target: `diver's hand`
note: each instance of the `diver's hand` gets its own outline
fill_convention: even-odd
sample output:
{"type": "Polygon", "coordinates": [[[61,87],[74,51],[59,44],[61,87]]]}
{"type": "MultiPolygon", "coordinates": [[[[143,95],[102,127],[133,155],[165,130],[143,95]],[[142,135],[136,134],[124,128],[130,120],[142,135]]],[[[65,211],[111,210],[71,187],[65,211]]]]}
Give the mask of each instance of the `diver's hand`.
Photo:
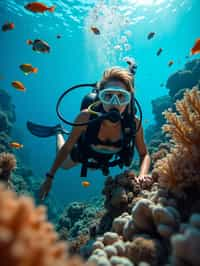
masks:
{"type": "Polygon", "coordinates": [[[43,184],[42,185],[39,192],[39,197],[42,201],[43,200],[47,197],[52,185],[53,179],[53,177],[47,175],[47,177],[43,184]]]}

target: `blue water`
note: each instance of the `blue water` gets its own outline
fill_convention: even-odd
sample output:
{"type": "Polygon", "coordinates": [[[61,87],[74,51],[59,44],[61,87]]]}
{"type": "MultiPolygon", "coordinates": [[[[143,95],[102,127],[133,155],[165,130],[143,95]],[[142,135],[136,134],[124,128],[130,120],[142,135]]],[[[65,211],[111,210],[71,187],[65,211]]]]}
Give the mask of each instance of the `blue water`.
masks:
{"type": "MultiPolygon", "coordinates": [[[[47,125],[55,125],[58,121],[55,110],[56,101],[61,93],[67,88],[76,84],[94,82],[100,79],[105,68],[115,65],[127,67],[124,61],[125,55],[134,57],[138,65],[138,69],[135,81],[136,85],[136,96],[142,107],[146,127],[153,122],[151,100],[159,96],[167,94],[167,89],[159,84],[165,83],[169,75],[182,68],[195,41],[200,36],[199,17],[200,4],[199,0],[135,0],[107,1],[99,0],[63,1],[59,0],[51,1],[43,1],[44,4],[56,6],[55,13],[33,14],[22,7],[29,1],[15,0],[0,0],[0,23],[1,27],[7,20],[15,23],[15,29],[8,32],[0,32],[0,73],[3,77],[0,81],[0,88],[4,89],[9,92],[16,107],[17,120],[14,126],[14,134],[18,141],[24,143],[24,149],[19,151],[24,159],[34,171],[36,178],[43,179],[46,171],[48,171],[55,157],[55,138],[42,139],[32,136],[26,129],[26,120],[47,125]],[[31,47],[26,44],[26,40],[38,38],[47,41],[51,47],[51,54],[41,54],[33,52],[31,47]],[[22,63],[30,63],[39,69],[38,73],[25,76],[19,68],[22,63]],[[20,80],[27,88],[26,92],[18,91],[11,86],[12,80],[20,80]],[[89,30],[92,25],[99,27],[101,35],[95,35],[89,30]],[[153,39],[147,41],[147,34],[152,31],[156,33],[153,39]],[[160,47],[164,48],[162,54],[157,57],[156,52],[160,47]],[[167,64],[172,59],[175,65],[169,68],[167,64]],[[58,34],[62,35],[60,39],[55,38],[58,34]]],[[[51,194],[63,203],[78,200],[87,200],[100,194],[103,185],[104,179],[99,171],[90,171],[88,180],[92,183],[88,188],[81,187],[80,168],[76,167],[68,171],[58,170],[51,194]]],[[[83,96],[90,89],[83,89],[74,92],[64,100],[62,111],[68,120],[73,120],[79,112],[80,103],[83,96]]],[[[120,169],[115,169],[113,173],[117,173],[120,169]]]]}

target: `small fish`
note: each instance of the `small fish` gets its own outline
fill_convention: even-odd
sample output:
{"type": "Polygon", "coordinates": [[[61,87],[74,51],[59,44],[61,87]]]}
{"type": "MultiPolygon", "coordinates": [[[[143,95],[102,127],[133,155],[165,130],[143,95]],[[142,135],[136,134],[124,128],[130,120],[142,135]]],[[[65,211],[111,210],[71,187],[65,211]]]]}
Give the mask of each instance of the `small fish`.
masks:
{"type": "Polygon", "coordinates": [[[39,2],[33,2],[31,3],[30,3],[24,6],[26,9],[34,13],[44,13],[45,11],[54,12],[55,8],[55,6],[48,7],[44,4],[39,2]]]}
{"type": "Polygon", "coordinates": [[[195,42],[195,43],[192,48],[191,51],[191,55],[194,55],[200,53],[200,38],[198,38],[195,42]]]}
{"type": "Polygon", "coordinates": [[[7,32],[5,31],[13,30],[15,27],[14,23],[10,22],[6,23],[2,26],[2,31],[7,32]]]}
{"type": "Polygon", "coordinates": [[[174,63],[173,59],[172,61],[171,59],[168,63],[168,66],[171,67],[174,63]]]}
{"type": "Polygon", "coordinates": [[[81,183],[83,187],[86,187],[90,186],[90,182],[86,181],[82,181],[82,183],[81,183]]]}
{"type": "Polygon", "coordinates": [[[38,68],[34,67],[30,64],[22,64],[18,67],[26,74],[24,75],[27,75],[31,73],[37,73],[38,72],[38,68]]]}
{"type": "Polygon", "coordinates": [[[11,83],[13,87],[21,91],[25,91],[26,89],[23,84],[19,81],[14,81],[11,83]]]}
{"type": "Polygon", "coordinates": [[[48,43],[42,40],[38,39],[37,39],[33,41],[31,40],[27,40],[27,44],[30,45],[32,45],[32,50],[42,53],[49,53],[50,51],[50,47],[48,43]]]}
{"type": "Polygon", "coordinates": [[[56,37],[58,39],[62,38],[60,37],[62,36],[58,34],[56,37]]]}
{"type": "Polygon", "coordinates": [[[147,36],[148,41],[149,40],[151,39],[155,36],[155,32],[150,32],[147,36]]]}
{"type": "Polygon", "coordinates": [[[21,144],[17,142],[10,142],[9,145],[12,149],[13,148],[18,149],[23,148],[23,144],[21,144]]]}
{"type": "Polygon", "coordinates": [[[158,56],[162,53],[163,49],[161,48],[160,47],[156,53],[157,57],[158,56]]]}
{"type": "Polygon", "coordinates": [[[100,33],[100,30],[96,27],[95,26],[91,26],[90,28],[93,33],[97,35],[101,34],[100,33]]]}

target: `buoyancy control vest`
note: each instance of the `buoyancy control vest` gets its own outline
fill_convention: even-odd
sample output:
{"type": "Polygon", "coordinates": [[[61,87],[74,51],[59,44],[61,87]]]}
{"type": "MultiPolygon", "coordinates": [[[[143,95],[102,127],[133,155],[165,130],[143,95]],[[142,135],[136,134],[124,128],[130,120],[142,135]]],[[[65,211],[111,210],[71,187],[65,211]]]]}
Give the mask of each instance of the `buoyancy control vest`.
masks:
{"type": "MultiPolygon", "coordinates": [[[[79,160],[82,164],[81,171],[81,177],[87,177],[87,168],[101,169],[104,175],[109,175],[109,167],[113,167],[117,165],[121,168],[125,166],[130,166],[133,158],[134,153],[134,149],[136,130],[136,124],[135,117],[129,113],[127,106],[121,119],[122,132],[121,147],[120,151],[113,154],[105,154],[99,153],[95,151],[91,148],[91,144],[98,144],[98,143],[106,145],[110,145],[114,146],[119,147],[119,142],[115,143],[106,140],[103,144],[98,138],[99,130],[101,126],[102,120],[96,120],[95,123],[88,124],[86,132],[82,134],[78,141],[79,160]],[[114,157],[114,160],[110,160],[114,157]]],[[[101,104],[96,107],[97,111],[103,112],[103,108],[101,104]]],[[[93,120],[95,117],[95,115],[91,114],[89,120],[93,120]]],[[[84,105],[84,109],[88,106],[84,105]]]]}

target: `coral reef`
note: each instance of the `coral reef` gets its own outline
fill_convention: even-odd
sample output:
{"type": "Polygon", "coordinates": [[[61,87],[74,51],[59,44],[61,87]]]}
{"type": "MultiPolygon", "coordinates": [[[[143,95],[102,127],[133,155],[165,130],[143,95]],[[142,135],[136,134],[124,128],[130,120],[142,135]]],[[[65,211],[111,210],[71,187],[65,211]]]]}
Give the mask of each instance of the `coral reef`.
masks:
{"type": "Polygon", "coordinates": [[[4,90],[0,89],[0,152],[9,151],[11,150],[8,144],[10,141],[10,135],[13,124],[16,120],[15,113],[15,108],[13,104],[11,102],[11,98],[8,93],[4,90]]]}
{"type": "Polygon", "coordinates": [[[184,94],[184,98],[176,102],[176,107],[179,114],[174,113],[170,111],[167,111],[164,113],[168,121],[168,124],[164,125],[163,130],[171,135],[172,139],[174,145],[171,147],[170,152],[164,159],[158,160],[155,164],[154,172],[158,175],[160,185],[172,191],[178,192],[179,191],[183,191],[185,188],[193,186],[200,188],[200,181],[199,177],[200,171],[200,155],[199,151],[200,147],[200,92],[196,87],[191,90],[187,90],[184,94]]]}
{"type": "Polygon", "coordinates": [[[118,175],[116,175],[113,179],[110,175],[105,181],[104,188],[102,192],[105,197],[105,201],[104,206],[106,210],[105,214],[102,218],[98,228],[98,233],[103,233],[111,229],[113,219],[123,213],[123,212],[130,211],[133,198],[138,195],[138,194],[141,190],[141,187],[136,183],[134,174],[128,174],[128,172],[125,172],[118,175]]]}
{"type": "Polygon", "coordinates": [[[183,231],[178,234],[174,235],[171,239],[173,251],[172,256],[172,265],[175,266],[180,266],[187,265],[196,266],[200,265],[199,246],[200,248],[200,214],[193,214],[190,219],[189,224],[182,224],[183,231]]]}
{"type": "Polygon", "coordinates": [[[164,96],[159,97],[154,100],[152,100],[152,111],[153,113],[158,126],[163,125],[166,121],[163,115],[162,116],[162,112],[166,110],[170,107],[171,107],[172,104],[171,97],[166,95],[164,96]]]}
{"type": "Polygon", "coordinates": [[[199,89],[200,77],[200,59],[193,59],[195,60],[189,61],[185,64],[184,68],[171,75],[166,82],[166,86],[169,90],[169,95],[163,96],[156,99],[152,101],[152,106],[153,112],[155,119],[155,124],[148,126],[145,132],[146,139],[148,144],[148,149],[151,154],[155,153],[159,150],[158,146],[162,143],[166,143],[169,142],[169,136],[163,134],[161,128],[165,122],[165,118],[161,113],[169,108],[176,113],[176,109],[175,102],[182,99],[186,89],[191,89],[195,86],[199,89]]]}
{"type": "Polygon", "coordinates": [[[10,183],[11,175],[12,171],[16,168],[16,159],[14,155],[10,153],[3,152],[1,153],[0,154],[0,181],[1,181],[5,182],[8,186],[10,183]]]}
{"type": "Polygon", "coordinates": [[[185,68],[171,75],[167,81],[166,86],[169,90],[169,95],[173,98],[178,92],[179,91],[186,88],[190,89],[197,84],[200,79],[200,59],[195,59],[185,64],[185,68]]]}
{"type": "Polygon", "coordinates": [[[58,240],[57,234],[54,230],[52,224],[46,221],[45,212],[45,208],[41,206],[36,209],[31,199],[23,196],[18,198],[13,192],[5,190],[5,189],[1,184],[0,189],[0,204],[1,208],[0,217],[0,252],[1,266],[19,266],[24,265],[51,266],[77,265],[78,266],[83,265],[82,261],[76,257],[70,258],[67,253],[67,248],[66,244],[58,240]]]}
{"type": "Polygon", "coordinates": [[[103,207],[103,201],[101,200],[97,200],[95,206],[91,203],[73,202],[66,206],[59,219],[57,225],[57,231],[59,232],[61,240],[62,239],[73,241],[76,239],[80,242],[78,238],[82,237],[82,238],[86,237],[87,239],[88,235],[92,235],[92,231],[95,226],[98,222],[103,214],[99,215],[103,207]]]}
{"type": "Polygon", "coordinates": [[[155,183],[149,191],[141,190],[137,197],[132,200],[131,209],[117,217],[113,220],[110,232],[106,232],[100,236],[98,236],[92,246],[92,252],[89,261],[93,261],[97,263],[97,265],[101,265],[102,260],[108,265],[112,265],[112,257],[122,257],[128,259],[128,265],[141,265],[145,262],[148,265],[157,266],[163,265],[169,261],[169,256],[171,251],[170,238],[174,234],[179,232],[181,216],[177,208],[177,202],[167,190],[159,187],[158,183],[155,183]]]}
{"type": "Polygon", "coordinates": [[[103,233],[111,229],[112,223],[114,218],[120,215],[125,212],[130,212],[131,210],[134,198],[138,196],[142,191],[144,189],[150,189],[154,181],[151,176],[146,176],[145,181],[140,180],[139,181],[133,170],[128,170],[130,171],[125,171],[117,175],[113,178],[109,175],[105,181],[104,188],[102,192],[105,197],[105,202],[104,204],[106,211],[105,215],[102,218],[98,227],[98,233],[103,233]]]}

